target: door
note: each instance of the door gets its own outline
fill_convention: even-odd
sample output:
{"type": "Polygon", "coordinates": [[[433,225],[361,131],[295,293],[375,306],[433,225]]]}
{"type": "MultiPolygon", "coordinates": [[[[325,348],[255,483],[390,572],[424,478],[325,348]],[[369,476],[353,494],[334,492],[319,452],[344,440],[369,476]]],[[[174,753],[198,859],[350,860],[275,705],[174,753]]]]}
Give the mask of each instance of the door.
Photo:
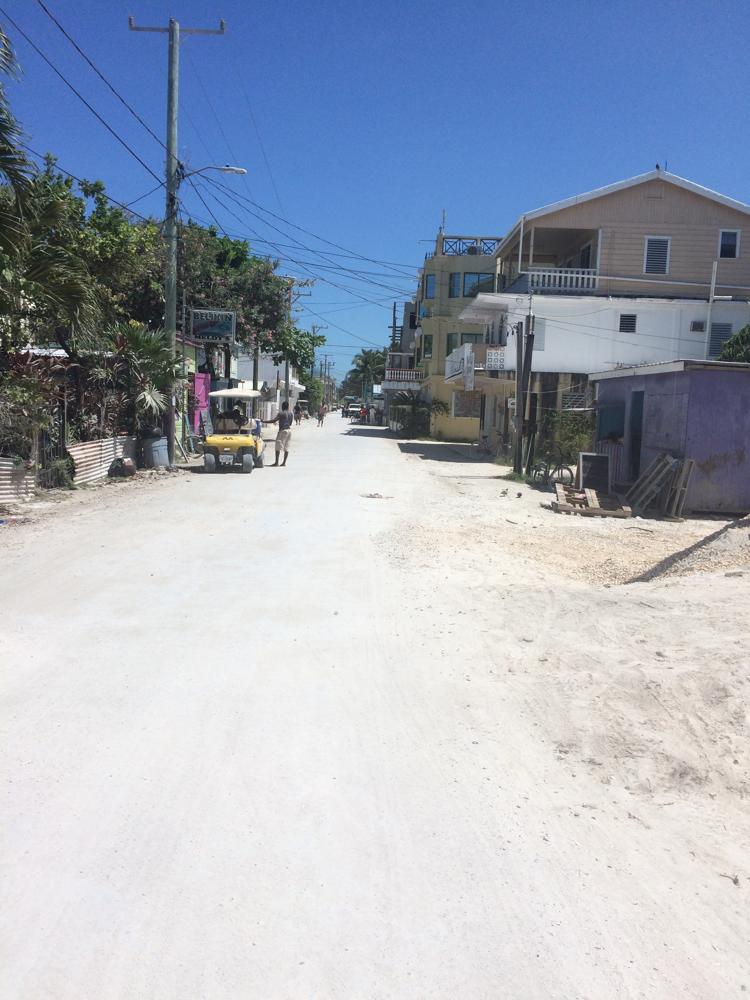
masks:
{"type": "Polygon", "coordinates": [[[631,482],[637,479],[640,472],[643,425],[644,391],[635,391],[631,393],[630,408],[629,431],[629,466],[631,482]]]}

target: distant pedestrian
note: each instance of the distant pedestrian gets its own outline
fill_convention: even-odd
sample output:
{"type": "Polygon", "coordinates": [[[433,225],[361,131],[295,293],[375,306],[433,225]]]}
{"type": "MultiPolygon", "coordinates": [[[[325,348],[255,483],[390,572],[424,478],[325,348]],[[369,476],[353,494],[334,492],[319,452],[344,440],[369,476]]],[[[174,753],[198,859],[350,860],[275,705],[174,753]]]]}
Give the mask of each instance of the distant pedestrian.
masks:
{"type": "Polygon", "coordinates": [[[282,465],[284,467],[287,463],[292,433],[291,429],[294,417],[292,412],[289,411],[289,403],[283,401],[281,411],[272,419],[264,423],[278,423],[278,430],[275,445],[275,459],[274,466],[279,466],[279,460],[282,450],[284,455],[282,465]]]}
{"type": "Polygon", "coordinates": [[[367,422],[367,410],[364,404],[360,408],[359,414],[360,422],[364,424],[367,422]]]}
{"type": "Polygon", "coordinates": [[[296,426],[300,426],[302,417],[302,409],[298,402],[294,408],[294,419],[296,426]]]}
{"type": "Polygon", "coordinates": [[[318,422],[317,426],[322,427],[326,415],[328,411],[327,407],[323,402],[318,409],[318,422]]]}

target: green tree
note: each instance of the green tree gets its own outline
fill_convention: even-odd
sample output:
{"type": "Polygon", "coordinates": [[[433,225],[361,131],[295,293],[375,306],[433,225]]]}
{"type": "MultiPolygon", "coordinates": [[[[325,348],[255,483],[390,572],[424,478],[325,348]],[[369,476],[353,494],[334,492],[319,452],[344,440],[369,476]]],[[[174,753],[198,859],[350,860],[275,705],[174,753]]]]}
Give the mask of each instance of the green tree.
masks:
{"type": "Polygon", "coordinates": [[[718,359],[721,361],[750,363],[750,323],[741,329],[728,340],[724,344],[718,359]]]}
{"type": "Polygon", "coordinates": [[[308,408],[311,415],[316,412],[323,400],[324,396],[324,385],[322,381],[316,378],[306,377],[305,393],[308,403],[308,408]]]}
{"type": "Polygon", "coordinates": [[[387,349],[377,350],[370,350],[366,349],[359,352],[353,359],[353,364],[346,381],[360,385],[363,399],[367,397],[367,390],[377,383],[381,382],[384,376],[387,353],[387,349]]]}

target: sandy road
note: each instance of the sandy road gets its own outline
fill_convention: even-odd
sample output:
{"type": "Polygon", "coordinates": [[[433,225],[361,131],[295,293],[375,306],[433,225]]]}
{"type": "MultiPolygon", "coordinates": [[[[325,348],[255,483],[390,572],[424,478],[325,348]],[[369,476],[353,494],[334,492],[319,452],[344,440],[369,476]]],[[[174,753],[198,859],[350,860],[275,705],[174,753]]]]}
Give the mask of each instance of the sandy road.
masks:
{"type": "Polygon", "coordinates": [[[143,491],[109,490],[32,528],[0,538],[3,757],[0,995],[4,1000],[327,1000],[559,1000],[619,998],[714,1000],[750,991],[747,742],[747,577],[685,580],[608,589],[554,581],[503,547],[503,532],[457,544],[453,533],[470,515],[450,463],[425,461],[376,431],[351,429],[334,414],[323,427],[296,431],[290,466],[241,476],[190,476],[143,491]]]}

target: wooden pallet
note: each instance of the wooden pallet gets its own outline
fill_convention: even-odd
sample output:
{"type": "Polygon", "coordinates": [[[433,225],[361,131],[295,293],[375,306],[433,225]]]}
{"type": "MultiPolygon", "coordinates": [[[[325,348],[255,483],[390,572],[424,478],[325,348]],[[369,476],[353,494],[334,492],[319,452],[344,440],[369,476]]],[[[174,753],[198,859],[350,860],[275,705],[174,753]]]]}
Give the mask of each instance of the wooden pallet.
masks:
{"type": "Polygon", "coordinates": [[[695,463],[689,459],[679,459],[665,453],[653,460],[631,487],[626,495],[626,499],[634,509],[645,511],[651,508],[668,517],[680,517],[684,509],[688,487],[695,463]]]}
{"type": "Polygon", "coordinates": [[[556,500],[552,502],[552,509],[556,512],[568,514],[578,514],[583,516],[628,518],[632,516],[631,507],[622,505],[617,497],[590,489],[581,490],[555,483],[556,500]]]}

